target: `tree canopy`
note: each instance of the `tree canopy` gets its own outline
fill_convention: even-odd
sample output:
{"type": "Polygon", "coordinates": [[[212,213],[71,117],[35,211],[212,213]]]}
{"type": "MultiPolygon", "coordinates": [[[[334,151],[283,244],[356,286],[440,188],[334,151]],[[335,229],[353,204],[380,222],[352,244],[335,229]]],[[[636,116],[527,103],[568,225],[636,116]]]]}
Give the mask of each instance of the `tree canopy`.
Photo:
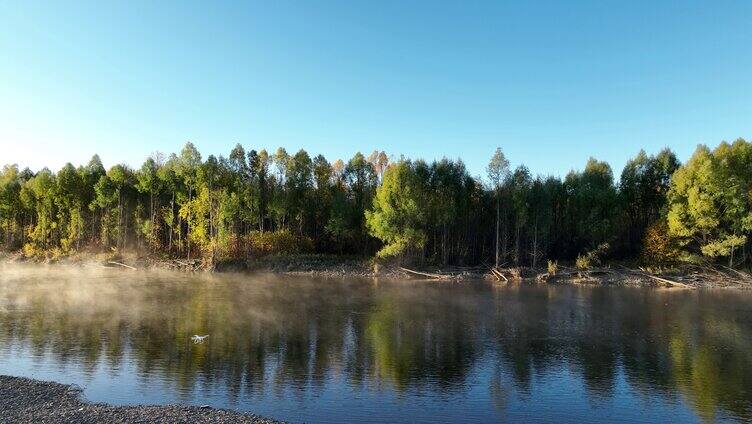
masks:
{"type": "Polygon", "coordinates": [[[493,262],[535,267],[547,260],[569,260],[608,245],[607,255],[613,258],[728,260],[731,265],[749,262],[752,239],[752,144],[740,138],[732,143],[723,142],[713,150],[701,145],[683,167],[668,148],[652,156],[642,150],[627,163],[616,182],[611,165],[590,157],[582,170],[574,170],[562,178],[532,174],[523,164],[512,169],[501,148],[496,150],[490,159],[485,180],[470,175],[461,160],[440,159],[429,163],[421,160],[393,159],[378,149],[366,156],[358,152],[349,160],[333,160],[301,150],[291,154],[281,147],[273,153],[235,145],[227,156],[202,156],[193,144],[187,143],[177,155],[152,154],[136,169],[119,163],[106,170],[96,154],[84,167],[67,164],[56,172],[45,168],[35,173],[10,163],[0,173],[0,242],[6,250],[22,250],[28,255],[65,254],[83,249],[134,249],[160,255],[211,258],[246,258],[271,252],[307,252],[368,255],[438,265],[469,265],[493,262]]]}

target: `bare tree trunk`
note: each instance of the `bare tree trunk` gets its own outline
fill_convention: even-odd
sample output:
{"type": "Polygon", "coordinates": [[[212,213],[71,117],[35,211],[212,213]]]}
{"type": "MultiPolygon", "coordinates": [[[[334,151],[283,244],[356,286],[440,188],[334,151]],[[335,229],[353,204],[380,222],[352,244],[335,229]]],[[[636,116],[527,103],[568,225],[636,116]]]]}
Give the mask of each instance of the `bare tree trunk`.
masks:
{"type": "Polygon", "coordinates": [[[178,253],[182,254],[184,251],[184,247],[182,241],[182,216],[178,213],[177,231],[178,241],[178,253]]]}
{"type": "Polygon", "coordinates": [[[175,225],[174,208],[175,194],[173,190],[170,206],[171,220],[171,224],[168,239],[168,243],[169,247],[168,249],[172,254],[173,242],[173,236],[175,225]]]}
{"type": "Polygon", "coordinates": [[[122,187],[118,193],[118,236],[117,245],[118,249],[122,249],[121,245],[122,245],[123,234],[122,223],[123,216],[122,199],[122,187]]]}
{"type": "Polygon", "coordinates": [[[79,219],[78,226],[78,230],[76,242],[76,249],[80,251],[80,241],[82,237],[84,229],[84,222],[83,224],[84,215],[80,210],[80,205],[78,211],[79,219]]]}
{"type": "Polygon", "coordinates": [[[156,250],[156,242],[155,244],[156,234],[155,213],[154,194],[153,190],[150,190],[150,220],[151,224],[150,233],[150,238],[149,243],[151,244],[150,249],[152,252],[156,250]]]}
{"type": "Polygon", "coordinates": [[[128,229],[127,214],[128,214],[127,210],[127,206],[124,201],[123,208],[124,211],[123,216],[123,236],[122,234],[123,242],[123,247],[121,248],[125,249],[127,242],[127,235],[128,229]]]}
{"type": "Polygon", "coordinates": [[[447,224],[445,223],[443,224],[442,233],[442,261],[443,265],[447,265],[446,241],[446,237],[447,229],[446,230],[447,224]]]}
{"type": "Polygon", "coordinates": [[[501,252],[501,258],[502,260],[508,257],[509,233],[509,227],[507,217],[502,217],[501,226],[501,244],[500,248],[501,252]]]}
{"type": "MultiPolygon", "coordinates": [[[[191,251],[190,240],[190,230],[191,232],[190,223],[190,218],[187,223],[188,223],[187,231],[186,235],[187,249],[187,258],[190,262],[191,251]]],[[[191,205],[192,197],[192,191],[189,186],[188,190],[189,194],[189,201],[188,199],[189,208],[193,206],[191,205]]]]}
{"type": "Polygon", "coordinates": [[[521,226],[517,223],[515,223],[515,262],[516,266],[521,264],[521,259],[520,238],[521,226]]]}
{"type": "Polygon", "coordinates": [[[500,193],[497,186],[497,191],[496,220],[495,243],[495,266],[498,267],[500,258],[499,255],[499,242],[500,220],[500,193]]]}
{"type": "Polygon", "coordinates": [[[532,258],[532,268],[534,269],[536,268],[538,252],[537,253],[538,248],[537,237],[538,236],[537,231],[538,228],[537,223],[537,217],[536,220],[534,227],[533,247],[532,258]]]}
{"type": "Polygon", "coordinates": [[[734,253],[735,249],[733,245],[731,248],[731,249],[729,261],[729,267],[732,268],[733,268],[734,264],[734,253]]]}

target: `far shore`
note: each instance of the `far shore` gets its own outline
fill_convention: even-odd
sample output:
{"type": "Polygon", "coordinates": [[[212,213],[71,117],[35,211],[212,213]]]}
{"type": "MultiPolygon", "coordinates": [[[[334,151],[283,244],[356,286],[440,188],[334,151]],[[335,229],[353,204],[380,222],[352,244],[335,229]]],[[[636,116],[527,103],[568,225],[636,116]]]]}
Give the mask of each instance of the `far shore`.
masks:
{"type": "Polygon", "coordinates": [[[170,270],[178,272],[207,272],[266,273],[333,278],[376,278],[388,280],[416,280],[453,282],[462,281],[485,281],[495,284],[569,284],[644,287],[663,287],[688,289],[715,288],[752,289],[752,274],[722,266],[683,264],[651,268],[615,263],[587,269],[559,266],[554,271],[527,267],[459,266],[405,266],[377,263],[368,257],[328,255],[275,255],[246,260],[220,261],[213,263],[199,259],[154,257],[132,254],[79,253],[54,259],[26,258],[19,254],[2,253],[0,257],[0,263],[41,263],[91,267],[119,268],[125,270],[170,270]]]}

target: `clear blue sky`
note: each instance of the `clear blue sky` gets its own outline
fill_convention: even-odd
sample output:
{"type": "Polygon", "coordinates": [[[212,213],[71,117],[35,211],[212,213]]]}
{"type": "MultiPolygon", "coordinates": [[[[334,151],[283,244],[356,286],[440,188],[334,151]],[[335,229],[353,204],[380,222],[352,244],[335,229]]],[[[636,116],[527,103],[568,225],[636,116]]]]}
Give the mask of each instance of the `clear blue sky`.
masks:
{"type": "Polygon", "coordinates": [[[16,162],[36,168],[47,165],[56,170],[67,161],[79,164],[98,152],[107,166],[121,161],[137,167],[151,151],[175,152],[189,139],[205,154],[227,154],[237,141],[247,148],[302,148],[333,160],[380,148],[391,154],[425,158],[462,157],[473,175],[485,175],[485,166],[495,147],[500,145],[514,166],[524,162],[534,173],[562,175],[572,168],[582,168],[589,155],[611,162],[617,176],[626,161],[642,147],[653,153],[668,145],[685,161],[697,145],[752,135],[752,1],[555,1],[483,2],[398,1],[274,2],[149,2],[0,1],[0,163],[16,162]]]}

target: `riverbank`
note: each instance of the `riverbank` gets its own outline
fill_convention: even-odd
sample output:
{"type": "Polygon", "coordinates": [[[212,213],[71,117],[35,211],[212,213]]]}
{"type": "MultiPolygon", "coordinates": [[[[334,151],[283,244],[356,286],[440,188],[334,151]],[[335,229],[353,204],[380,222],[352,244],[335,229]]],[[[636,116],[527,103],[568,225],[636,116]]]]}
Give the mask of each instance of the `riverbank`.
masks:
{"type": "Polygon", "coordinates": [[[693,264],[678,264],[664,267],[648,268],[632,265],[628,266],[618,263],[596,268],[582,269],[560,266],[553,270],[523,267],[495,268],[488,266],[460,267],[419,267],[412,269],[393,264],[378,263],[367,257],[312,254],[282,255],[271,255],[253,259],[212,262],[204,259],[170,258],[136,254],[132,252],[122,254],[83,252],[52,259],[27,258],[19,254],[0,254],[0,263],[42,263],[95,268],[107,267],[131,270],[168,270],[184,272],[206,272],[267,273],[328,278],[374,278],[398,280],[410,279],[448,281],[473,281],[484,280],[498,284],[528,283],[533,284],[565,284],[643,287],[666,287],[690,289],[703,288],[723,288],[752,289],[752,273],[721,266],[705,266],[693,264]]]}
{"type": "Polygon", "coordinates": [[[53,422],[58,423],[98,423],[102,422],[117,423],[155,422],[172,423],[249,423],[259,424],[277,423],[277,421],[250,414],[212,408],[181,405],[151,406],[115,406],[104,404],[90,403],[81,399],[81,390],[73,386],[18,377],[0,376],[0,422],[19,423],[53,422]]]}

